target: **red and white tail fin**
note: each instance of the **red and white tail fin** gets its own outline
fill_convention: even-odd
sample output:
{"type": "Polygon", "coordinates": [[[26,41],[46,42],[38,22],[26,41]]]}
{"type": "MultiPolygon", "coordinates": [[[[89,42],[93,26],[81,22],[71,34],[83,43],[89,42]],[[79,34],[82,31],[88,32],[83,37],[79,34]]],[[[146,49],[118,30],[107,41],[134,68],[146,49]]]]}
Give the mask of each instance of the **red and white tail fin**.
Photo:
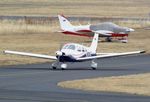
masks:
{"type": "Polygon", "coordinates": [[[61,28],[61,29],[67,31],[65,30],[72,29],[72,25],[73,26],[68,20],[65,16],[61,15],[58,15],[59,20],[61,28]]]}

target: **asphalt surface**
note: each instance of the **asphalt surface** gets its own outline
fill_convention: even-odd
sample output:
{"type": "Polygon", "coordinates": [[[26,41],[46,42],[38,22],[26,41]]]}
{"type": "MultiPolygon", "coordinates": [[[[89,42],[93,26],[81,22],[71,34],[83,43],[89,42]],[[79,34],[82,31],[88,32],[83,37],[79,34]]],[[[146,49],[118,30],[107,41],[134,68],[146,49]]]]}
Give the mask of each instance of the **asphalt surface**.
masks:
{"type": "Polygon", "coordinates": [[[91,78],[95,77],[112,76],[126,75],[130,74],[145,73],[150,72],[150,55],[141,55],[137,56],[133,56],[121,57],[106,59],[97,60],[99,68],[96,70],[91,70],[89,67],[89,62],[79,63],[73,63],[69,64],[70,69],[64,70],[50,70],[50,63],[24,65],[8,66],[0,68],[0,102],[150,102],[150,96],[145,96],[126,94],[122,93],[102,92],[92,92],[84,91],[69,89],[64,89],[57,86],[57,83],[61,81],[77,79],[91,78]]]}

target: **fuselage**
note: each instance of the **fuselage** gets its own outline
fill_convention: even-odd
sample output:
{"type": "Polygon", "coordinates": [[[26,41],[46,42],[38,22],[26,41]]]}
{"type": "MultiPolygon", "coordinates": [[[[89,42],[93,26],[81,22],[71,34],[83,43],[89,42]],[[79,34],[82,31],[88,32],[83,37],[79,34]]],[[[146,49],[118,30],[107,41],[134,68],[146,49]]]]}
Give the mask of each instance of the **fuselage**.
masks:
{"type": "Polygon", "coordinates": [[[103,30],[108,31],[110,32],[106,35],[102,34],[99,34],[99,37],[123,37],[128,36],[129,32],[134,31],[133,29],[125,27],[121,27],[113,23],[109,22],[104,22],[106,23],[102,23],[94,25],[87,25],[73,26],[69,28],[71,29],[61,29],[63,30],[62,33],[66,34],[77,35],[82,36],[93,37],[94,33],[93,31],[103,30]]]}
{"type": "Polygon", "coordinates": [[[90,49],[90,48],[79,44],[73,43],[67,43],[69,44],[65,44],[60,51],[56,51],[56,55],[60,62],[77,62],[77,60],[75,59],[80,58],[93,56],[96,56],[96,53],[93,53],[90,49]]]}

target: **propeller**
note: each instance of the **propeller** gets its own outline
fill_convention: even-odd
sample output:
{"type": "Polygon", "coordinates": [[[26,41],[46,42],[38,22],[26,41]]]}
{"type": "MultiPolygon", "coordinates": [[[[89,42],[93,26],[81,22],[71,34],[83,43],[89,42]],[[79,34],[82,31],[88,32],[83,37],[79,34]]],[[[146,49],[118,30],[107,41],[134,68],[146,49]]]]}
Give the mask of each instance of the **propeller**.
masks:
{"type": "Polygon", "coordinates": [[[65,43],[61,43],[58,51],[56,51],[56,56],[58,61],[60,61],[60,56],[66,55],[65,54],[65,53],[61,51],[62,48],[64,44],[65,43]]]}

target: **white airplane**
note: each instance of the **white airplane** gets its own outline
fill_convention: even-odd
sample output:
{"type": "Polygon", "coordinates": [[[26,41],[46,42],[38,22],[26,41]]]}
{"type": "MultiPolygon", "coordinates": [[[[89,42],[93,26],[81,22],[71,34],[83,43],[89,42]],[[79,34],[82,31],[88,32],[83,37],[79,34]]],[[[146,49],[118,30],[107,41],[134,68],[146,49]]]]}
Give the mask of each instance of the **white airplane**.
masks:
{"type": "Polygon", "coordinates": [[[61,69],[66,69],[67,67],[67,62],[81,62],[91,60],[91,67],[92,69],[96,69],[98,66],[98,64],[93,60],[98,59],[107,58],[121,56],[129,55],[134,54],[143,53],[146,51],[136,51],[132,52],[118,53],[96,53],[96,51],[98,43],[99,33],[95,32],[92,42],[90,46],[91,47],[87,47],[79,44],[73,43],[69,43],[64,45],[61,49],[61,50],[56,51],[56,56],[51,56],[47,55],[37,54],[22,52],[6,50],[3,52],[6,54],[11,54],[22,55],[27,56],[40,58],[47,59],[55,60],[57,61],[52,64],[52,68],[55,69],[57,68],[60,63],[61,65],[61,69]]]}
{"type": "Polygon", "coordinates": [[[128,42],[127,38],[129,33],[134,31],[134,29],[126,27],[122,27],[115,24],[111,22],[107,22],[101,23],[94,25],[89,24],[87,25],[82,25],[76,26],[72,25],[68,19],[64,16],[62,15],[58,15],[60,26],[62,31],[59,31],[65,34],[74,35],[83,36],[92,37],[94,34],[94,32],[98,32],[100,37],[105,37],[107,42],[108,40],[109,42],[112,41],[112,38],[118,38],[118,40],[125,43],[128,42]]]}

